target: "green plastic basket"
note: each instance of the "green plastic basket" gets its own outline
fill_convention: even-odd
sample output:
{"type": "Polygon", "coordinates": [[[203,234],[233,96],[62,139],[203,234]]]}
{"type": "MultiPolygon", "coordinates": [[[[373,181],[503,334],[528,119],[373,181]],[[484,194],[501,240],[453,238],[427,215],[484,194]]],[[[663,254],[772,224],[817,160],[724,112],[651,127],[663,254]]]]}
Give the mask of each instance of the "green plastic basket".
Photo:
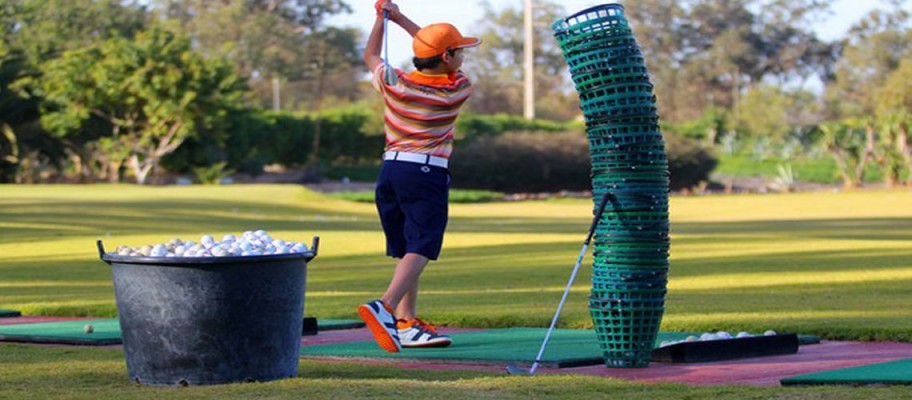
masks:
{"type": "Polygon", "coordinates": [[[587,135],[590,142],[590,148],[594,147],[601,151],[624,151],[629,148],[643,146],[660,146],[665,147],[665,143],[663,137],[659,134],[652,132],[642,132],[644,133],[619,134],[608,136],[603,136],[587,135]]]}
{"type": "Polygon", "coordinates": [[[645,64],[645,61],[629,61],[632,60],[639,60],[643,58],[643,53],[638,46],[616,46],[578,53],[569,57],[565,57],[572,72],[576,66],[589,65],[593,63],[605,63],[608,65],[615,65],[631,63],[645,64]]]}
{"type": "Polygon", "coordinates": [[[649,281],[663,279],[667,281],[668,271],[655,271],[636,269],[623,269],[614,267],[608,263],[600,265],[593,265],[592,277],[593,281],[597,279],[603,281],[611,280],[617,282],[626,282],[649,281]]]}
{"type": "Polygon", "coordinates": [[[587,120],[603,120],[622,121],[626,119],[647,116],[657,116],[657,108],[652,102],[623,104],[611,104],[595,102],[591,104],[585,105],[581,105],[581,109],[587,120]]]}
{"type": "Polygon", "coordinates": [[[558,39],[558,43],[565,57],[573,57],[584,53],[616,48],[639,48],[632,31],[627,27],[618,27],[608,31],[604,31],[602,35],[584,35],[568,36],[558,39]]]}
{"type": "Polygon", "coordinates": [[[644,289],[631,289],[627,288],[623,289],[605,288],[601,288],[593,287],[590,291],[590,299],[598,299],[608,304],[613,305],[625,301],[664,301],[667,289],[663,287],[644,289]]]}
{"type": "Polygon", "coordinates": [[[641,84],[650,82],[648,74],[639,72],[620,72],[613,74],[601,74],[597,75],[589,74],[580,74],[584,76],[573,79],[577,93],[585,93],[599,88],[603,86],[607,86],[619,84],[641,84]]]}
{"type": "Polygon", "coordinates": [[[619,57],[609,58],[594,56],[583,58],[579,58],[572,64],[568,62],[570,74],[573,75],[584,73],[590,73],[594,71],[607,71],[615,69],[621,69],[633,67],[645,67],[645,60],[642,55],[633,54],[623,57],[619,57]]]}
{"type": "MultiPolygon", "coordinates": [[[[659,167],[653,170],[646,168],[636,171],[636,163],[647,163],[654,164],[658,162],[662,162],[667,161],[667,157],[665,151],[657,151],[651,152],[643,151],[639,152],[633,151],[617,151],[616,149],[595,151],[595,147],[589,147],[592,149],[591,158],[592,162],[629,162],[635,164],[629,171],[640,174],[647,173],[660,172],[659,167]]],[[[668,171],[660,171],[666,176],[668,171]]]]}
{"type": "Polygon", "coordinates": [[[596,336],[603,354],[605,365],[611,368],[639,368],[648,367],[656,340],[664,311],[659,309],[645,309],[641,311],[624,312],[620,311],[608,311],[597,308],[590,308],[590,312],[595,328],[596,336]]]}
{"type": "Polygon", "coordinates": [[[633,126],[640,125],[645,126],[658,124],[659,120],[658,114],[653,115],[642,115],[620,116],[610,117],[612,116],[597,116],[599,115],[585,116],[587,129],[597,128],[607,126],[633,126]]]}
{"type": "Polygon", "coordinates": [[[591,138],[611,138],[616,136],[633,135],[649,135],[652,139],[661,138],[661,127],[657,124],[615,124],[607,125],[597,126],[588,126],[586,130],[587,135],[591,138]]]}
{"type": "Polygon", "coordinates": [[[623,6],[619,4],[605,4],[585,9],[566,18],[555,21],[552,25],[552,29],[556,35],[571,35],[577,32],[591,32],[596,31],[614,26],[627,24],[623,6]]]}

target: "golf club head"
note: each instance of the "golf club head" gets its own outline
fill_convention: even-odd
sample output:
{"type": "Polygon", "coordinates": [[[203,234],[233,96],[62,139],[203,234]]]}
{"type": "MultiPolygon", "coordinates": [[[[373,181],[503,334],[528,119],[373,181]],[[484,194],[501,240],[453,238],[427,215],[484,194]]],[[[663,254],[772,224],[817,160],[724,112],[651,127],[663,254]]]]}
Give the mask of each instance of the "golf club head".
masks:
{"type": "Polygon", "coordinates": [[[529,369],[517,367],[515,366],[507,366],[506,369],[507,373],[511,375],[531,375],[531,371],[529,369]]]}

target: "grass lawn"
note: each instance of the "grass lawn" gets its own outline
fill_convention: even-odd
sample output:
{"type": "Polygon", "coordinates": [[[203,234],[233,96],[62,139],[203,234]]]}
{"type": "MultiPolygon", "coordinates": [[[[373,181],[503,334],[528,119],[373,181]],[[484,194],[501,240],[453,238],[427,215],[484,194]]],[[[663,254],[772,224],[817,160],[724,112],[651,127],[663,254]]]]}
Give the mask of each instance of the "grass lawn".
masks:
{"type": "Polygon", "coordinates": [[[515,377],[500,373],[384,368],[374,365],[301,361],[297,378],[271,382],[180,388],[162,388],[141,386],[127,383],[122,351],[85,348],[47,348],[0,344],[0,399],[159,399],[245,399],[258,398],[281,399],[386,399],[405,398],[428,399],[529,399],[554,398],[577,399],[781,399],[849,399],[870,400],[903,398],[909,394],[907,387],[875,388],[824,387],[798,388],[764,388],[737,386],[696,387],[677,384],[645,384],[592,376],[551,376],[515,377]]]}
{"type": "MultiPolygon", "coordinates": [[[[821,335],[830,339],[912,340],[908,322],[912,316],[912,239],[912,192],[908,191],[700,197],[672,198],[672,265],[663,330],[785,331],[821,335]]],[[[320,255],[308,266],[307,314],[322,318],[353,318],[356,305],[380,295],[390,278],[392,261],[382,255],[384,241],[373,206],[334,199],[294,186],[146,187],[122,186],[0,186],[0,308],[17,309],[28,315],[114,316],[116,311],[109,268],[99,261],[94,241],[101,237],[108,247],[164,242],[174,237],[196,238],[205,233],[218,235],[262,228],[281,238],[309,242],[313,234],[322,237],[320,255]]],[[[588,226],[591,205],[585,200],[565,200],[453,205],[444,252],[425,274],[422,284],[421,308],[426,318],[444,325],[473,327],[548,326],[588,226]]],[[[565,327],[591,327],[586,298],[590,285],[587,272],[577,280],[560,322],[565,327]]]]}
{"type": "MultiPolygon", "coordinates": [[[[875,192],[696,197],[672,198],[672,263],[664,330],[709,330],[798,332],[837,339],[912,341],[912,295],[912,191],[887,191],[875,192]]],[[[17,309],[28,315],[116,315],[109,267],[97,259],[94,241],[100,238],[112,249],[120,244],[135,245],[163,242],[175,237],[193,240],[206,233],[217,235],[261,228],[280,238],[308,242],[313,234],[322,237],[320,254],[308,267],[306,314],[322,318],[353,318],[356,305],[380,295],[388,281],[393,263],[382,255],[383,239],[373,206],[326,197],[295,186],[152,187],[103,186],[0,186],[0,308],[17,309]]],[[[243,397],[299,397],[313,392],[318,397],[347,396],[352,387],[364,387],[364,396],[386,397],[396,393],[427,393],[432,397],[525,397],[619,393],[621,397],[724,398],[762,397],[809,398],[889,398],[890,390],[694,388],[666,385],[647,386],[589,377],[543,377],[534,381],[475,373],[400,370],[386,371],[375,366],[303,362],[301,378],[281,382],[179,391],[128,386],[121,353],[89,349],[51,349],[0,344],[0,398],[25,397],[39,386],[47,398],[90,388],[94,397],[221,397],[226,393],[243,397]]],[[[451,207],[451,219],[442,260],[431,265],[422,282],[421,316],[441,325],[482,327],[547,326],[572,268],[591,215],[590,201],[564,199],[513,203],[456,204],[451,207]]],[[[591,327],[587,308],[588,272],[578,279],[561,317],[561,327],[591,327]]]]}
{"type": "MultiPolygon", "coordinates": [[[[779,175],[778,166],[790,165],[797,181],[826,184],[842,184],[841,178],[838,173],[838,168],[835,161],[829,155],[816,159],[797,157],[787,160],[773,157],[760,161],[754,160],[745,155],[733,155],[719,154],[719,164],[714,173],[731,176],[758,176],[773,178],[779,175]]],[[[864,182],[871,183],[880,183],[883,179],[883,174],[880,166],[872,162],[867,165],[864,177],[864,182]]]]}

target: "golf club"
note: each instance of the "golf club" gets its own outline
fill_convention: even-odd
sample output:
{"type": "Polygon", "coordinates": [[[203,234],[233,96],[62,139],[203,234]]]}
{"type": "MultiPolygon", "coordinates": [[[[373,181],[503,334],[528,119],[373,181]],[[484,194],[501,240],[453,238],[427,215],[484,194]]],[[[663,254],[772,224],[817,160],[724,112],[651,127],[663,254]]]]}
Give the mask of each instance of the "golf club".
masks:
{"type": "Polygon", "coordinates": [[[573,270],[560,302],[558,306],[537,356],[531,368],[527,369],[514,366],[506,366],[507,373],[513,375],[534,375],[540,364],[544,352],[570,290],[578,272],[579,268],[586,253],[599,221],[608,201],[611,196],[610,192],[606,192],[601,200],[593,219],[587,235],[573,270]]]}
{"type": "Polygon", "coordinates": [[[383,58],[384,60],[385,82],[388,84],[392,84],[392,73],[389,62],[389,58],[388,53],[389,49],[388,40],[388,34],[389,12],[385,9],[383,10],[384,26],[384,41],[383,45],[384,49],[384,54],[383,58]]]}

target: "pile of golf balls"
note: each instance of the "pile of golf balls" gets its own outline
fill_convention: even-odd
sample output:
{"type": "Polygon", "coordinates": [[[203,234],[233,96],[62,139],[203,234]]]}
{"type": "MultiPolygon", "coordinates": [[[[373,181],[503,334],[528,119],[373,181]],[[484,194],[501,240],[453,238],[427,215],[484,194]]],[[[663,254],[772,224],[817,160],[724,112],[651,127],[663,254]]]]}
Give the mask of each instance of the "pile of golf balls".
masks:
{"type": "Polygon", "coordinates": [[[245,231],[240,237],[230,234],[224,236],[221,241],[216,241],[212,235],[205,235],[200,238],[199,243],[192,241],[186,241],[176,238],[166,243],[136,247],[120,246],[116,249],[116,254],[120,256],[143,257],[162,257],[166,258],[181,257],[201,258],[208,257],[249,256],[301,253],[308,252],[306,244],[272,238],[265,230],[245,231]]]}
{"type": "MultiPolygon", "coordinates": [[[[673,341],[665,341],[661,342],[659,347],[665,347],[680,343],[687,342],[721,340],[737,338],[744,338],[749,337],[760,336],[762,335],[756,335],[743,331],[733,336],[729,333],[725,331],[719,331],[715,333],[704,333],[699,336],[692,335],[683,340],[673,341]]],[[[761,336],[774,336],[778,334],[774,331],[768,330],[761,336]]]]}

